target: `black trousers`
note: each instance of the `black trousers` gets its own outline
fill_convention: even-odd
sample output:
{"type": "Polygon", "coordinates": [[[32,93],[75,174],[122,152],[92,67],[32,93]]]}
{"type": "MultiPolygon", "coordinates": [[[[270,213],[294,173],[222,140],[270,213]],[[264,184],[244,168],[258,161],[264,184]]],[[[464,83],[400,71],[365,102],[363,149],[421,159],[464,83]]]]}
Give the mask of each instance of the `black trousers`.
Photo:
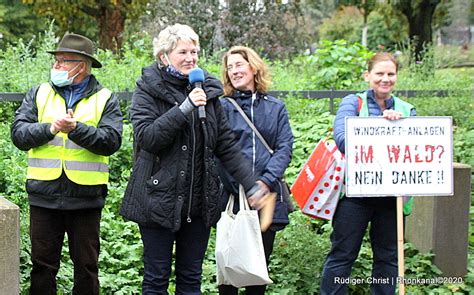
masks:
{"type": "MultiPolygon", "coordinates": [[[[60,266],[61,252],[66,232],[68,236],[69,253],[74,265],[74,286],[71,294],[89,294],[94,295],[99,293],[98,264],[101,209],[61,210],[43,208],[30,205],[30,223],[31,257],[32,262],[30,294],[53,295],[57,294],[56,277],[60,266]]],[[[60,290],[66,293],[70,293],[66,290],[60,290]]]]}
{"type": "MultiPolygon", "coordinates": [[[[270,257],[273,250],[275,237],[276,235],[276,231],[269,229],[267,231],[262,233],[262,237],[264,250],[267,266],[267,268],[270,262],[270,257]]],[[[265,294],[266,289],[266,285],[257,285],[253,286],[245,286],[245,294],[250,295],[261,295],[265,294]]],[[[238,295],[238,288],[231,285],[218,285],[219,295],[238,295]]]]}

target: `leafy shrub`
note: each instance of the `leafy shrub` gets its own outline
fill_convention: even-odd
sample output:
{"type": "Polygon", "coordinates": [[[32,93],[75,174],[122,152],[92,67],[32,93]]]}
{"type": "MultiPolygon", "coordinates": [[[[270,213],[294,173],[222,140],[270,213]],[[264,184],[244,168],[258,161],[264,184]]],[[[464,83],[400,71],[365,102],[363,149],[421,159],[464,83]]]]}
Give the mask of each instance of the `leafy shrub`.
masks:
{"type": "Polygon", "coordinates": [[[37,40],[33,39],[27,42],[20,40],[16,46],[9,46],[4,50],[0,50],[0,71],[2,74],[2,79],[0,79],[0,91],[5,92],[25,92],[34,85],[49,80],[49,72],[53,58],[47,51],[55,48],[57,40],[52,30],[52,24],[49,30],[38,36],[37,40]],[[34,42],[37,47],[32,47],[34,42]]]}
{"type": "Polygon", "coordinates": [[[329,41],[321,41],[318,48],[313,56],[308,57],[317,70],[314,76],[313,80],[320,89],[345,89],[350,87],[363,76],[362,74],[366,68],[367,60],[374,54],[358,43],[349,44],[346,40],[337,40],[333,42],[329,41]]]}
{"type": "Polygon", "coordinates": [[[25,285],[29,285],[29,268],[31,267],[30,256],[30,252],[31,246],[28,232],[29,220],[29,208],[27,196],[25,192],[26,164],[26,157],[25,153],[17,149],[12,143],[10,139],[10,128],[8,124],[0,123],[0,195],[4,196],[10,201],[19,206],[20,210],[20,284],[23,290],[25,285]]]}
{"type": "Polygon", "coordinates": [[[271,70],[273,78],[273,89],[280,90],[310,90],[349,89],[360,84],[361,77],[366,67],[367,59],[374,54],[358,43],[351,44],[344,40],[330,41],[324,40],[319,43],[318,48],[313,54],[306,56],[297,56],[290,60],[271,61],[271,70]]]}
{"type": "Polygon", "coordinates": [[[318,293],[322,270],[325,259],[330,247],[329,235],[331,231],[330,223],[311,219],[298,211],[291,214],[290,218],[291,222],[285,229],[277,234],[275,245],[270,265],[270,276],[274,283],[268,287],[268,294],[311,294],[318,293]]]}
{"type": "Polygon", "coordinates": [[[122,56],[116,56],[110,51],[99,50],[97,57],[103,64],[103,68],[94,70],[93,73],[102,84],[113,91],[133,91],[135,88],[135,82],[141,75],[142,68],[147,66],[154,62],[151,38],[147,35],[143,35],[143,39],[136,40],[132,40],[124,45],[122,52],[122,56]]]}
{"type": "Polygon", "coordinates": [[[325,137],[331,129],[334,117],[335,116],[324,110],[326,107],[323,105],[328,101],[319,101],[306,99],[286,98],[285,103],[290,115],[290,123],[295,138],[293,148],[292,162],[286,171],[286,176],[290,181],[294,180],[316,145],[320,139],[325,137]]]}
{"type": "Polygon", "coordinates": [[[438,68],[446,68],[454,66],[458,66],[463,64],[472,63],[474,60],[474,46],[466,47],[457,46],[449,45],[441,45],[435,47],[435,56],[434,54],[436,64],[438,68]]]}

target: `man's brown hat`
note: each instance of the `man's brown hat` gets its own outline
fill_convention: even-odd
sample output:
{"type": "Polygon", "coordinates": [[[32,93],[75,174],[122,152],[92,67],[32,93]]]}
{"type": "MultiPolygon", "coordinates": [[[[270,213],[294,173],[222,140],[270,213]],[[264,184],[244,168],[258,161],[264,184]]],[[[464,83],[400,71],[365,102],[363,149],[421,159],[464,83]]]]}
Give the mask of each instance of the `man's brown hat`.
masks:
{"type": "Polygon", "coordinates": [[[102,64],[93,56],[93,51],[94,46],[91,40],[81,35],[70,33],[66,33],[58,45],[58,48],[54,51],[48,51],[48,53],[54,54],[63,52],[66,53],[74,53],[86,56],[92,60],[92,67],[97,68],[101,68],[102,64]]]}

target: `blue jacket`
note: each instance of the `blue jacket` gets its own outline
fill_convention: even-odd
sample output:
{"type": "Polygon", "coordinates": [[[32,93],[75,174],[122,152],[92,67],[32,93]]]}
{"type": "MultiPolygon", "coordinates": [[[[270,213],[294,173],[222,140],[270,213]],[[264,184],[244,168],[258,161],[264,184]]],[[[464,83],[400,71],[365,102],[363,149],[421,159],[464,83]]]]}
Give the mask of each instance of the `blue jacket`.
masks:
{"type": "MultiPolygon", "coordinates": [[[[288,205],[281,196],[281,184],[280,180],[283,176],[286,169],[291,161],[292,149],[294,138],[289,122],[288,113],[283,102],[273,97],[263,93],[256,93],[255,98],[252,105],[252,92],[241,92],[237,91],[232,97],[235,99],[265,139],[268,145],[275,151],[272,156],[252,130],[235,107],[225,98],[221,98],[221,103],[227,115],[230,125],[236,136],[240,149],[244,156],[251,160],[253,164],[253,174],[259,176],[259,179],[265,183],[274,191],[278,194],[273,222],[276,224],[288,224],[288,205]]],[[[238,186],[234,179],[220,166],[219,172],[225,188],[227,192],[237,194],[238,192],[238,186]]]]}
{"type": "MultiPolygon", "coordinates": [[[[351,94],[343,98],[343,99],[339,106],[334,123],[333,128],[333,133],[334,139],[339,150],[343,153],[345,153],[345,117],[350,116],[359,116],[359,103],[358,98],[355,94],[351,94]]],[[[368,108],[370,116],[382,116],[382,111],[380,107],[377,103],[375,99],[373,89],[367,91],[367,96],[368,108]]],[[[393,96],[386,101],[386,108],[394,111],[394,101],[393,96]]],[[[416,110],[412,108],[410,116],[416,116],[416,110]]]]}

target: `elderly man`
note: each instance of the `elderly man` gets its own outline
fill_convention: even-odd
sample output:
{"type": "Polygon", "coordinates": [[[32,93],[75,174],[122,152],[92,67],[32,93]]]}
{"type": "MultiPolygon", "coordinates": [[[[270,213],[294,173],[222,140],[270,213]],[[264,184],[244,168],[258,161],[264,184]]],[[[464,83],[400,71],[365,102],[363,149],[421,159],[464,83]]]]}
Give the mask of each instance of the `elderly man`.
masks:
{"type": "Polygon", "coordinates": [[[31,255],[32,264],[30,294],[56,294],[56,276],[59,269],[62,248],[65,232],[68,237],[69,253],[74,265],[74,283],[73,294],[99,294],[98,267],[99,243],[99,228],[101,213],[105,200],[109,175],[108,164],[108,157],[119,149],[121,144],[122,116],[116,96],[109,90],[101,85],[91,73],[91,68],[101,68],[101,64],[93,55],[93,42],[86,37],[75,34],[66,34],[60,42],[57,50],[48,52],[54,55],[54,62],[51,71],[51,81],[32,88],[27,94],[15,115],[11,130],[12,142],[20,149],[28,152],[28,163],[26,187],[29,196],[30,212],[30,221],[31,255]]]}

